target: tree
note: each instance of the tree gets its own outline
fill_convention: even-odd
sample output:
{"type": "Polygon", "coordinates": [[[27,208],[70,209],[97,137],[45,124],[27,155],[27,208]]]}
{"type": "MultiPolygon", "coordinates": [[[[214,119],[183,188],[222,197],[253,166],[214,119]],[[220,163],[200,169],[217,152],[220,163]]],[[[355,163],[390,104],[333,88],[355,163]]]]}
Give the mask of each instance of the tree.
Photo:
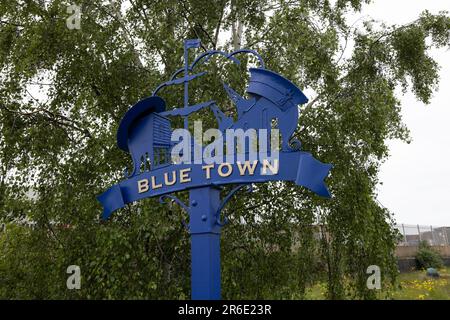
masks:
{"type": "Polygon", "coordinates": [[[416,262],[416,267],[420,270],[431,268],[442,268],[444,265],[442,258],[439,253],[434,250],[430,246],[427,241],[421,241],[419,244],[419,249],[415,256],[416,262]]]}
{"type": "MultiPolygon", "coordinates": [[[[182,64],[183,38],[200,38],[203,44],[198,53],[208,49],[232,50],[241,47],[254,49],[263,56],[267,67],[285,76],[313,95],[301,111],[299,129],[295,135],[302,143],[302,148],[334,166],[327,182],[334,197],[330,202],[288,183],[257,185],[255,193],[231,201],[226,212],[232,222],[223,232],[223,293],[225,298],[302,298],[311,282],[325,280],[329,298],[375,298],[375,292],[366,289],[366,268],[373,264],[380,265],[385,289],[395,280],[396,266],[393,253],[397,240],[391,213],[376,202],[376,184],[380,165],[388,156],[387,139],[395,138],[409,141],[408,130],[401,121],[399,100],[394,90],[400,86],[413,91],[419,100],[428,103],[439,81],[438,64],[428,54],[431,47],[448,47],[450,43],[450,20],[446,12],[435,15],[425,11],[417,20],[403,26],[387,26],[368,20],[359,27],[346,20],[345,13],[359,11],[368,0],[235,1],[160,1],[135,0],[114,2],[108,5],[101,1],[78,1],[82,11],[80,29],[68,29],[67,1],[2,1],[0,8],[0,217],[5,226],[1,239],[0,279],[5,279],[1,297],[42,298],[184,298],[189,296],[189,239],[182,226],[183,213],[176,206],[164,206],[152,198],[126,207],[105,223],[98,221],[102,209],[94,197],[121,178],[119,174],[129,163],[128,157],[115,146],[115,134],[121,117],[132,104],[146,96],[182,64]],[[66,267],[73,264],[81,266],[82,289],[71,291],[65,288],[66,267]],[[40,283],[26,291],[29,282],[40,283]]],[[[219,81],[222,76],[243,94],[246,82],[245,69],[254,62],[242,56],[243,65],[239,68],[219,59],[204,66],[212,71],[207,81],[194,87],[192,99],[203,101],[212,95],[226,113],[234,114],[219,81]]],[[[181,105],[181,91],[168,90],[163,93],[168,105],[181,105]]]]}

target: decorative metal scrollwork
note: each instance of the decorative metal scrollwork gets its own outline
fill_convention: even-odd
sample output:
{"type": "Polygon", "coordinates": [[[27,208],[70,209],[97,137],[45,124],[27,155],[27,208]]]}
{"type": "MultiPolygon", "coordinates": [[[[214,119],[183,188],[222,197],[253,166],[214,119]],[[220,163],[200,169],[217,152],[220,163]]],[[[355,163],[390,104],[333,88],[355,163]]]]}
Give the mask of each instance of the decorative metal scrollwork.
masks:
{"type": "MultiPolygon", "coordinates": [[[[164,195],[159,198],[159,202],[162,204],[167,204],[166,199],[169,199],[173,201],[179,205],[185,212],[189,214],[189,207],[177,197],[172,195],[164,195]]],[[[189,231],[189,226],[185,219],[183,217],[182,219],[182,223],[186,230],[189,231]]]]}
{"type": "Polygon", "coordinates": [[[226,216],[222,222],[220,217],[221,213],[221,212],[224,207],[232,197],[235,194],[240,190],[245,187],[247,187],[247,192],[252,192],[253,190],[253,185],[251,184],[241,184],[232,189],[222,201],[216,213],[216,224],[217,224],[222,227],[229,223],[229,220],[226,216]]]}

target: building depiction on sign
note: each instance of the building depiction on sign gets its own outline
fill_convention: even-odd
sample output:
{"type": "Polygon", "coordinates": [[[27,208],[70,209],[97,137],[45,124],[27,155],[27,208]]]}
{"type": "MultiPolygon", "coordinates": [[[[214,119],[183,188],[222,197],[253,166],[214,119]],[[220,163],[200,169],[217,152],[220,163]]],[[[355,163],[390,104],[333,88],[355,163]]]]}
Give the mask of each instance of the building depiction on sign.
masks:
{"type": "Polygon", "coordinates": [[[142,100],[130,108],[120,123],[117,135],[118,145],[122,150],[130,153],[133,161],[133,171],[128,175],[132,176],[141,172],[152,170],[161,166],[170,164],[171,132],[171,124],[169,119],[157,113],[165,110],[165,101],[156,95],[142,100]]]}
{"type": "Polygon", "coordinates": [[[151,164],[155,168],[168,163],[170,159],[171,135],[171,127],[169,119],[156,113],[152,113],[147,116],[149,118],[148,123],[149,129],[142,132],[142,136],[146,137],[145,132],[150,136],[150,141],[148,142],[149,150],[147,159],[150,160],[151,164]]]}
{"type": "Polygon", "coordinates": [[[278,128],[281,138],[281,149],[286,152],[294,149],[289,145],[289,141],[297,127],[299,114],[298,106],[309,101],[299,88],[287,79],[269,70],[260,68],[250,68],[250,74],[249,85],[247,91],[249,99],[242,97],[227,85],[224,84],[225,91],[236,107],[238,117],[236,121],[223,113],[213,100],[182,108],[177,108],[166,111],[165,101],[157,96],[152,96],[139,101],[128,110],[121,122],[117,134],[118,146],[123,150],[130,153],[133,161],[133,170],[126,176],[133,176],[139,173],[156,169],[162,166],[171,164],[171,123],[169,117],[176,116],[186,117],[205,108],[210,108],[217,120],[219,129],[223,134],[226,129],[240,129],[244,130],[253,129],[266,129],[270,139],[270,131],[278,128]]]}

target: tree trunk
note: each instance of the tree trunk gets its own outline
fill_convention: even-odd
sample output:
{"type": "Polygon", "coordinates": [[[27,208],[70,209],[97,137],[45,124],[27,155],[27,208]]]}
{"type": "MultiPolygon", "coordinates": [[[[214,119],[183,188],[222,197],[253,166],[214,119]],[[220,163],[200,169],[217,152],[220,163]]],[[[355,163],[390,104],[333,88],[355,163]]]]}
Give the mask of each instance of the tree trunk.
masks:
{"type": "Polygon", "coordinates": [[[239,14],[236,14],[236,17],[232,24],[232,34],[233,48],[235,51],[240,49],[241,47],[242,38],[243,30],[243,25],[242,21],[239,16],[239,14]]]}

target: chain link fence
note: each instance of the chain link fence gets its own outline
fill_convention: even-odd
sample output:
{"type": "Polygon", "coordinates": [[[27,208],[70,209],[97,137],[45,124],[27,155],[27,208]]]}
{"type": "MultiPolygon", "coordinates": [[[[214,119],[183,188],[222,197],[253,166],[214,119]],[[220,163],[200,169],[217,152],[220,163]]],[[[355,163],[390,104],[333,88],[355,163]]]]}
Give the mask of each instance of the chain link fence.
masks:
{"type": "Polygon", "coordinates": [[[397,245],[402,246],[418,246],[421,241],[425,241],[432,246],[441,246],[450,245],[450,227],[438,226],[433,226],[402,224],[398,224],[397,228],[402,235],[402,241],[397,245]]]}

